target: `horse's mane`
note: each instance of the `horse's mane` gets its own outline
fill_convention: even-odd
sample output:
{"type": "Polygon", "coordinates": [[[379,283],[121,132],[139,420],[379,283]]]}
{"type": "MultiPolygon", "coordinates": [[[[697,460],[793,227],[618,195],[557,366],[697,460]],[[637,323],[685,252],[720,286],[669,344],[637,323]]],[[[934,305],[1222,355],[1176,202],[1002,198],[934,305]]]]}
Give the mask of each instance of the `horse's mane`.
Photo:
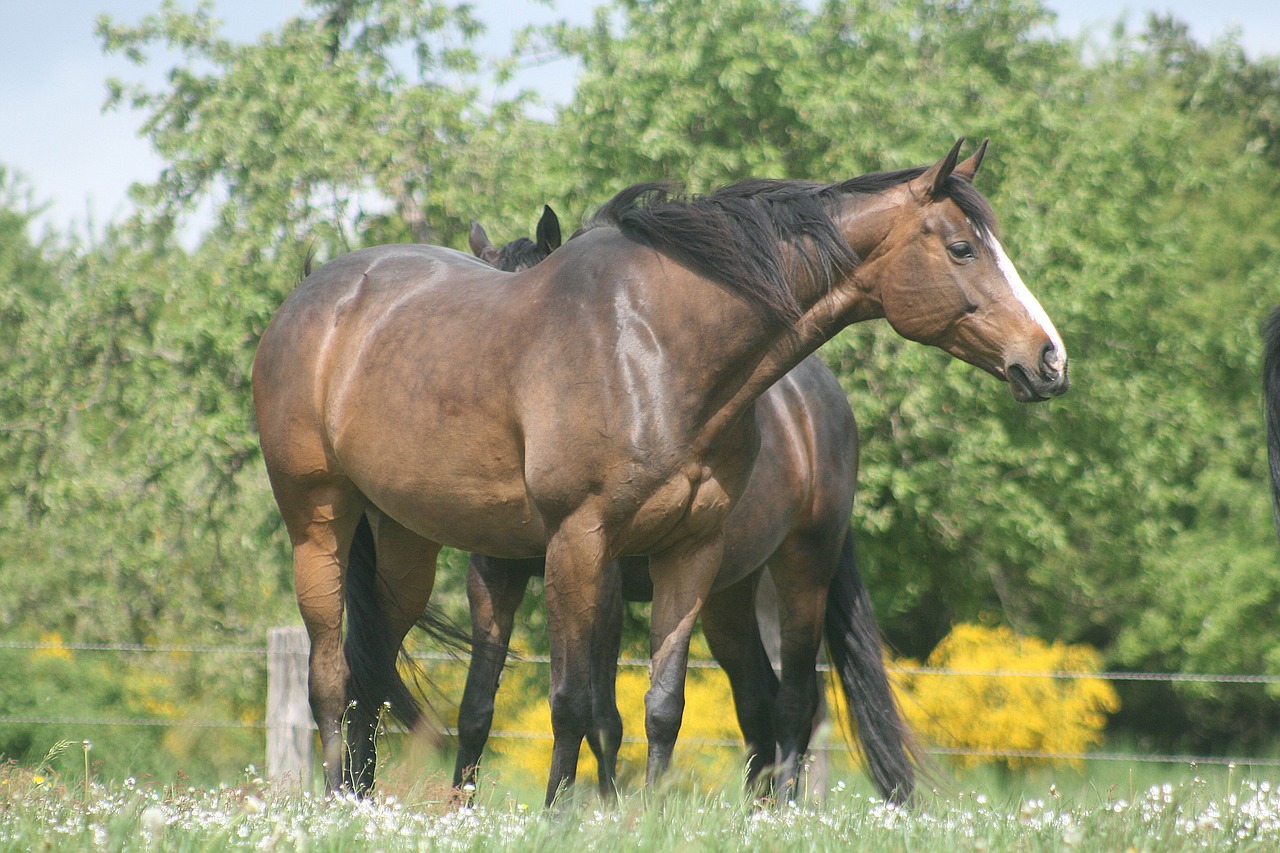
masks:
{"type": "MultiPolygon", "coordinates": [[[[625,188],[598,210],[586,228],[613,224],[629,237],[651,247],[696,272],[729,287],[760,306],[771,316],[786,323],[802,313],[790,283],[802,270],[824,292],[856,267],[860,259],[840,234],[831,216],[844,194],[874,194],[923,175],[925,166],[909,169],[866,175],[831,185],[792,180],[746,179],[703,196],[686,196],[671,182],[641,183],[625,188]],[[784,244],[792,249],[790,269],[783,251],[784,244]]],[[[966,180],[952,175],[945,190],[977,229],[994,234],[994,215],[987,200],[966,180]]]]}
{"type": "Polygon", "coordinates": [[[546,257],[544,253],[533,240],[527,237],[520,237],[509,242],[498,251],[497,258],[493,265],[498,269],[508,271],[514,271],[533,267],[546,257]]]}

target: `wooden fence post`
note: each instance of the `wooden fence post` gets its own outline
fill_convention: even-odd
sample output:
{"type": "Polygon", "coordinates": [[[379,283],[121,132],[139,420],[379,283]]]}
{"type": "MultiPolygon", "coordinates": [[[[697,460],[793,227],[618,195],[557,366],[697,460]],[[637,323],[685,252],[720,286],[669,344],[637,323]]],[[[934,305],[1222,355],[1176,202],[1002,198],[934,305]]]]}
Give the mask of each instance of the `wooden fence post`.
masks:
{"type": "Polygon", "coordinates": [[[312,756],[313,734],[316,728],[309,708],[308,679],[309,640],[305,627],[272,627],[268,633],[267,759],[267,778],[279,781],[293,781],[304,790],[310,790],[312,781],[312,756]]]}

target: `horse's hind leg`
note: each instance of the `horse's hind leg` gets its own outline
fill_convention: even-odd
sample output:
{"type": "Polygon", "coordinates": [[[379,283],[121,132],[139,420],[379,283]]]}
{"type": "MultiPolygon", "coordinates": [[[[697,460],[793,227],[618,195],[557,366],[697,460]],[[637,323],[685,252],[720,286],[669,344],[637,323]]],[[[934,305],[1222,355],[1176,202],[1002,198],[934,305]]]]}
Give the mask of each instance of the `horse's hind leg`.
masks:
{"type": "Polygon", "coordinates": [[[297,480],[275,476],[272,486],[292,543],[296,599],[310,638],[309,695],[313,716],[320,731],[326,790],[330,794],[341,788],[343,750],[342,727],[349,671],[342,646],[345,577],[348,552],[365,500],[346,479],[336,478],[297,480]]]}
{"type": "Polygon", "coordinates": [[[781,681],[775,705],[774,722],[780,756],[778,783],[783,796],[794,799],[801,760],[808,748],[813,722],[820,701],[816,667],[824,624],[828,585],[834,570],[840,542],[829,542],[830,536],[796,533],[787,539],[770,560],[771,575],[776,587],[779,613],[781,681]]]}
{"type": "Polygon", "coordinates": [[[474,788],[478,766],[492,725],[495,697],[508,649],[515,616],[524,597],[530,576],[542,571],[542,559],[503,559],[472,554],[468,571],[467,586],[472,625],[472,648],[466,683],[458,712],[458,750],[453,779],[455,789],[463,790],[468,784],[474,788]]]}
{"type": "Polygon", "coordinates": [[[645,697],[648,750],[646,781],[653,785],[670,765],[684,710],[685,684],[690,637],[715,576],[721,565],[724,549],[723,534],[718,530],[704,540],[684,543],[651,558],[650,567],[654,585],[654,598],[651,616],[651,653],[650,688],[645,697]]]}
{"type": "Polygon", "coordinates": [[[554,738],[546,798],[547,805],[552,805],[558,795],[573,785],[582,742],[592,723],[592,680],[593,658],[591,646],[600,612],[601,580],[606,561],[607,538],[599,516],[587,509],[562,521],[548,542],[545,587],[551,657],[550,711],[554,738]]]}
{"type": "MultiPolygon", "coordinates": [[[[437,557],[441,546],[413,533],[371,506],[367,511],[372,535],[373,553],[360,556],[353,551],[348,573],[372,570],[375,593],[371,610],[362,610],[352,599],[361,587],[359,578],[348,576],[348,629],[346,650],[349,667],[357,668],[352,677],[366,676],[378,693],[387,693],[404,686],[396,671],[396,659],[405,637],[425,611],[433,589],[437,557]]],[[[347,765],[344,771],[344,784],[358,796],[366,795],[373,786],[376,763],[376,734],[384,709],[381,702],[352,703],[347,709],[347,765]]],[[[417,706],[405,696],[399,701],[410,706],[393,708],[403,722],[414,724],[417,706]]],[[[348,686],[348,697],[355,694],[354,686],[348,686]]]]}
{"type": "Polygon", "coordinates": [[[778,681],[762,641],[754,604],[754,597],[759,577],[757,573],[709,596],[701,614],[703,631],[711,651],[728,677],[747,753],[747,787],[760,793],[768,792],[760,777],[762,772],[775,761],[776,747],[773,720],[773,711],[778,690],[778,681]]]}
{"type": "MultiPolygon", "coordinates": [[[[458,750],[453,779],[454,788],[466,792],[467,785],[474,789],[478,767],[492,724],[495,696],[508,650],[515,616],[532,575],[544,573],[544,559],[503,559],[472,554],[468,574],[468,594],[472,623],[472,651],[467,680],[458,714],[458,750]]],[[[617,758],[621,740],[622,722],[616,706],[615,674],[620,641],[622,601],[617,567],[609,566],[602,577],[601,606],[608,615],[596,627],[592,648],[592,690],[593,724],[587,731],[587,740],[598,761],[601,795],[607,797],[614,796],[617,758]]]]}
{"type": "Polygon", "coordinates": [[[616,561],[606,566],[601,580],[600,601],[600,616],[596,621],[592,644],[592,724],[587,733],[588,744],[597,760],[599,789],[602,799],[611,800],[617,796],[616,778],[617,762],[623,731],[623,725],[616,698],[617,663],[620,652],[623,612],[620,564],[616,561]]]}

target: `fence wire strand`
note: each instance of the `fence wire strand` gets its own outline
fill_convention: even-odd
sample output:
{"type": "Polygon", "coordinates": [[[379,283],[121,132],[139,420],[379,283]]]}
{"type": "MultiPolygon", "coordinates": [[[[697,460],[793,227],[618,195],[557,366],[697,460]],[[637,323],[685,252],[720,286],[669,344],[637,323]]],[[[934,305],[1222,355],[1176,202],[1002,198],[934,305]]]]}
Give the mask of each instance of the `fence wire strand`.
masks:
{"type": "MultiPolygon", "coordinates": [[[[957,669],[926,667],[906,667],[889,665],[885,669],[894,674],[981,677],[1080,679],[1100,679],[1112,681],[1154,681],[1175,683],[1280,684],[1280,675],[1107,671],[1028,671],[993,669],[957,669]]],[[[72,651],[200,654],[220,654],[266,656],[269,650],[264,646],[199,645],[157,645],[114,643],[79,643],[36,641],[0,641],[0,650],[72,651]]],[[[462,659],[458,654],[443,652],[416,652],[410,656],[415,662],[455,662],[462,659]]],[[[512,651],[507,664],[520,663],[550,665],[550,657],[546,655],[522,655],[512,651]]],[[[651,661],[641,658],[625,658],[618,661],[620,667],[649,667],[651,661]]],[[[688,661],[688,668],[720,669],[716,661],[692,659],[688,661]]],[[[818,671],[830,671],[830,666],[819,663],[818,671]]]]}
{"type": "Polygon", "coordinates": [[[89,643],[34,641],[0,641],[0,650],[74,651],[206,654],[236,654],[265,656],[268,651],[266,646],[192,645],[138,644],[116,643],[89,643]]]}
{"type": "MultiPolygon", "coordinates": [[[[1249,684],[1280,684],[1280,675],[1254,674],[1103,672],[1062,671],[964,670],[928,667],[889,666],[887,671],[897,674],[961,677],[1087,679],[1139,682],[1249,684]]],[[[994,758],[1020,758],[1053,761],[1093,761],[1226,766],[1280,767],[1280,758],[1147,754],[1104,752],[1074,753],[1027,750],[976,749],[933,746],[926,749],[929,754],[994,758]]],[[[95,643],[2,640],[0,650],[28,651],[243,655],[267,657],[267,646],[95,643]]],[[[16,716],[0,715],[0,725],[101,726],[268,730],[276,727],[260,721],[174,720],[133,718],[16,716]]],[[[553,740],[551,733],[491,730],[490,738],[522,740],[553,740]]],[[[416,652],[409,657],[418,662],[463,662],[461,655],[441,652],[416,652]]],[[[737,740],[687,738],[679,742],[691,746],[737,748],[743,745],[737,740]]],[[[549,655],[522,655],[512,652],[507,664],[550,665],[549,655]]],[[[647,659],[631,658],[619,660],[619,667],[650,667],[647,659]]],[[[689,660],[688,667],[718,669],[720,665],[710,660],[689,660]]],[[[645,738],[633,735],[623,737],[625,743],[644,743],[645,738]]],[[[817,748],[828,752],[844,746],[824,745],[817,748]]],[[[456,738],[457,729],[445,728],[445,734],[456,738]]],[[[829,671],[827,664],[818,664],[819,671],[829,671]]]]}

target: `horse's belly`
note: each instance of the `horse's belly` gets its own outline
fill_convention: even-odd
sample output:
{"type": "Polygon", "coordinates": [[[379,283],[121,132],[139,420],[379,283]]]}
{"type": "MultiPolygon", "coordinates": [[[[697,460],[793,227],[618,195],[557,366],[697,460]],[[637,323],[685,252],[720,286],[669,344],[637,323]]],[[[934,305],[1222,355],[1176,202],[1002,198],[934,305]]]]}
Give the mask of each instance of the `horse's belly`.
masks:
{"type": "Polygon", "coordinates": [[[372,502],[402,525],[423,537],[455,548],[500,557],[523,557],[538,556],[545,552],[545,534],[542,520],[522,490],[496,489],[489,483],[482,488],[470,488],[455,483],[451,488],[412,490],[391,489],[384,486],[361,488],[372,502]]]}
{"type": "Polygon", "coordinates": [[[401,447],[390,453],[384,452],[395,442],[370,440],[339,454],[342,469],[367,499],[403,526],[425,538],[453,547],[500,557],[540,556],[546,548],[543,520],[529,499],[515,453],[496,454],[491,443],[486,454],[467,454],[458,443],[440,442],[444,452],[401,447]]]}

